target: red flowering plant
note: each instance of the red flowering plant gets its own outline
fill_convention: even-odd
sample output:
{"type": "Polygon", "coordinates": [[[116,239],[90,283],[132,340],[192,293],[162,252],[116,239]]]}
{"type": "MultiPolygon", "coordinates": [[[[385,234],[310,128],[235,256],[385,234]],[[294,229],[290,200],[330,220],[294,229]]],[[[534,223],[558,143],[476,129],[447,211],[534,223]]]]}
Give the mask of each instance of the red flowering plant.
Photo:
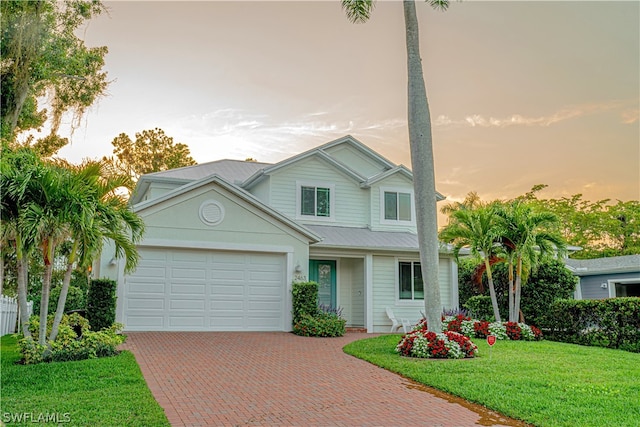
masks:
{"type": "Polygon", "coordinates": [[[491,324],[487,321],[475,321],[474,324],[474,336],[477,338],[486,338],[489,334],[489,324],[491,324]]]}
{"type": "Polygon", "coordinates": [[[415,330],[403,336],[396,348],[396,352],[404,356],[426,358],[468,358],[475,357],[477,353],[477,346],[467,337],[456,332],[450,331],[442,333],[435,333],[426,330],[426,322],[421,322],[424,328],[416,326],[415,330]]]}
{"type": "Polygon", "coordinates": [[[454,332],[463,333],[463,322],[467,322],[472,320],[471,317],[462,314],[458,314],[454,316],[443,316],[442,318],[443,326],[443,330],[453,331],[454,332]]]}
{"type": "Polygon", "coordinates": [[[510,340],[520,340],[522,337],[522,330],[518,323],[514,322],[507,322],[505,325],[506,329],[506,333],[510,340]]]}

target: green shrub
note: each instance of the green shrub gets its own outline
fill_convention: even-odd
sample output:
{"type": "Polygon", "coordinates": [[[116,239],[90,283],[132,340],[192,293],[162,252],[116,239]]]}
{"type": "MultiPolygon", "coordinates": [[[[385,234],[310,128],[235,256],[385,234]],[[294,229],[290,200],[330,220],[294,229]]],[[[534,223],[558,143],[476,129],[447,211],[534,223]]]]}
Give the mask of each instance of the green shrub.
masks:
{"type": "MultiPolygon", "coordinates": [[[[22,355],[24,364],[34,364],[44,362],[59,362],[81,360],[116,355],[118,352],[117,347],[125,341],[125,336],[120,333],[122,325],[116,323],[107,328],[94,332],[89,329],[89,322],[76,313],[69,315],[64,315],[61,322],[56,340],[45,345],[37,344],[39,320],[35,315],[30,319],[29,328],[36,333],[33,338],[23,338],[18,341],[18,347],[22,355]]],[[[50,332],[53,316],[49,316],[48,332],[50,332]]]]}
{"type": "Polygon", "coordinates": [[[47,350],[47,346],[38,344],[38,342],[31,337],[24,337],[18,340],[18,348],[22,356],[22,363],[27,364],[35,364],[43,362],[43,356],[46,350],[47,350]]]}
{"type": "Polygon", "coordinates": [[[540,264],[531,274],[527,283],[522,288],[522,300],[521,309],[527,324],[539,326],[545,324],[550,305],[555,301],[559,299],[573,299],[574,292],[578,279],[567,269],[563,263],[557,260],[553,260],[540,264]]]}
{"type": "Polygon", "coordinates": [[[294,325],[293,332],[297,335],[305,336],[328,337],[333,337],[344,336],[345,330],[346,320],[335,313],[329,312],[320,312],[314,316],[307,314],[303,314],[300,320],[294,325]]]}
{"type": "Polygon", "coordinates": [[[312,317],[318,313],[318,284],[315,282],[295,282],[292,287],[293,325],[295,325],[302,320],[303,316],[308,315],[312,317]]]}
{"type": "MultiPolygon", "coordinates": [[[[69,315],[63,315],[60,323],[58,335],[56,340],[60,339],[60,331],[63,326],[69,326],[75,332],[76,336],[81,336],[90,329],[88,320],[76,313],[73,313],[69,315]]],[[[34,340],[38,341],[39,337],[39,316],[32,316],[29,320],[28,326],[34,340]]],[[[47,319],[47,336],[50,335],[55,314],[50,314],[47,319]]]]}
{"type": "Polygon", "coordinates": [[[109,328],[115,322],[116,300],[116,289],[117,285],[115,281],[108,279],[100,279],[98,280],[92,280],[90,284],[87,301],[87,317],[93,331],[98,331],[105,328],[109,328]]]}
{"type": "Polygon", "coordinates": [[[551,304],[545,325],[549,330],[548,336],[552,340],[571,343],[620,349],[635,352],[640,352],[640,297],[627,297],[601,300],[559,300],[551,304]]]}
{"type": "Polygon", "coordinates": [[[480,295],[476,295],[468,299],[464,305],[464,307],[470,311],[470,316],[476,319],[488,321],[490,322],[495,320],[493,313],[493,309],[491,300],[490,296],[480,295]]]}

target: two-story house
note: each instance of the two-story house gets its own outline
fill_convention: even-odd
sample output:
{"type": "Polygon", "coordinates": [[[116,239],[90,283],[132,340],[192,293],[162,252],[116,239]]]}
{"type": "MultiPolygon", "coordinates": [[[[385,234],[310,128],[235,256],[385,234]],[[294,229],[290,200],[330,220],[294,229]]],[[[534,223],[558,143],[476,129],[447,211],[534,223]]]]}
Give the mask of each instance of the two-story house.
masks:
{"type": "MultiPolygon", "coordinates": [[[[145,220],[147,234],[139,246],[140,262],[135,272],[124,274],[122,261],[114,258],[113,248],[106,246],[100,263],[94,270],[95,275],[118,280],[117,321],[124,323],[126,330],[221,331],[236,330],[291,331],[291,286],[294,281],[313,280],[319,282],[320,303],[342,308],[348,326],[364,328],[369,332],[388,332],[390,323],[385,311],[388,306],[400,317],[417,321],[424,306],[416,231],[412,174],[406,167],[394,164],[349,135],[274,164],[223,160],[141,176],[131,199],[132,208],[145,220]]],[[[451,254],[444,251],[440,254],[439,277],[443,309],[458,305],[457,268],[451,254]]]]}

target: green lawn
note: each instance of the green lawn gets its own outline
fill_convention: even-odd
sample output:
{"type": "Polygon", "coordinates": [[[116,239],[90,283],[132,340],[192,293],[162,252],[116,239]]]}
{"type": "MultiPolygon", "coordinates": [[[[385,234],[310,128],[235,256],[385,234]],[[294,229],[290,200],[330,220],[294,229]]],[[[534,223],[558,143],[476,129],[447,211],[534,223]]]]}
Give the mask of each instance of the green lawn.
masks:
{"type": "Polygon", "coordinates": [[[490,353],[486,340],[473,340],[479,346],[479,357],[474,359],[441,361],[400,357],[394,350],[401,337],[400,335],[384,335],[354,342],[344,347],[345,352],[406,377],[482,405],[508,416],[539,426],[640,426],[640,354],[594,347],[589,347],[546,341],[535,342],[517,341],[498,341],[490,353]]]}
{"type": "Polygon", "coordinates": [[[148,388],[134,357],[129,351],[123,351],[119,356],[90,360],[60,363],[51,363],[26,366],[14,364],[21,358],[16,346],[16,339],[9,335],[1,338],[1,393],[0,426],[3,422],[9,425],[34,425],[37,419],[50,421],[37,424],[59,425],[52,421],[56,416],[61,425],[81,426],[170,426],[162,408],[157,404],[148,388]],[[10,422],[12,417],[23,416],[23,422],[10,422]]]}

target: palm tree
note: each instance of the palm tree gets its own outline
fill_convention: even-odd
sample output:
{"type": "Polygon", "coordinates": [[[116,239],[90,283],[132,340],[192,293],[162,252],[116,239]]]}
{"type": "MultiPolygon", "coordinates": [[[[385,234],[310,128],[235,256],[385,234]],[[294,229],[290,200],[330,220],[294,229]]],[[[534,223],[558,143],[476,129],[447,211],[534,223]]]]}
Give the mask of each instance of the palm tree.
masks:
{"type": "Polygon", "coordinates": [[[16,256],[17,282],[17,289],[21,328],[25,337],[31,337],[28,325],[29,318],[27,308],[27,279],[29,258],[36,243],[25,227],[25,221],[27,206],[33,192],[33,183],[44,171],[44,165],[38,156],[31,149],[23,148],[14,151],[3,146],[2,153],[2,162],[0,162],[0,187],[2,191],[0,215],[3,231],[2,235],[5,246],[12,246],[16,256]]]}
{"type": "Polygon", "coordinates": [[[89,162],[77,167],[67,164],[66,168],[71,171],[69,185],[73,189],[76,196],[70,200],[69,237],[72,243],[71,250],[67,258],[67,266],[64,277],[49,340],[54,342],[63,315],[72,273],[77,261],[79,267],[87,267],[100,252],[105,239],[109,238],[115,242],[117,257],[125,256],[125,271],[129,271],[136,267],[138,259],[136,244],[142,237],[144,230],[144,224],[141,218],[130,210],[125,199],[116,194],[116,190],[128,182],[128,177],[108,175],[103,162],[89,162]]]}
{"type": "Polygon", "coordinates": [[[525,267],[533,267],[538,264],[541,257],[553,255],[562,255],[566,250],[566,243],[559,234],[547,231],[557,224],[558,220],[554,213],[543,211],[537,212],[527,203],[520,200],[512,202],[503,209],[498,210],[497,214],[501,219],[503,229],[502,242],[507,251],[507,255],[510,262],[509,317],[509,321],[514,322],[519,320],[522,280],[525,267]],[[515,282],[512,282],[512,271],[515,266],[515,282]]]}
{"type": "Polygon", "coordinates": [[[39,336],[39,344],[46,345],[46,337],[49,297],[55,256],[58,245],[63,242],[68,234],[70,205],[71,195],[65,183],[67,179],[68,171],[44,162],[43,172],[31,181],[29,199],[25,201],[23,228],[28,237],[42,253],[45,268],[43,272],[41,294],[39,336]]]}
{"type": "MultiPolygon", "coordinates": [[[[437,332],[441,332],[441,303],[438,277],[439,247],[437,225],[437,212],[431,122],[419,48],[419,30],[414,0],[403,0],[404,11],[408,72],[408,123],[414,184],[416,222],[422,273],[424,280],[424,300],[428,329],[437,332]]],[[[342,6],[349,20],[355,23],[367,22],[374,7],[373,0],[342,0],[342,6]]],[[[427,0],[431,6],[444,11],[449,7],[449,0],[427,0]]]]}
{"type": "Polygon", "coordinates": [[[496,255],[499,249],[500,231],[497,219],[495,205],[478,205],[474,208],[462,208],[450,211],[449,223],[440,231],[440,239],[444,242],[453,244],[453,251],[457,261],[461,248],[468,248],[474,256],[482,260],[483,268],[477,269],[477,278],[481,282],[482,273],[486,272],[495,321],[501,321],[493,279],[491,266],[497,262],[503,261],[496,255]]]}

